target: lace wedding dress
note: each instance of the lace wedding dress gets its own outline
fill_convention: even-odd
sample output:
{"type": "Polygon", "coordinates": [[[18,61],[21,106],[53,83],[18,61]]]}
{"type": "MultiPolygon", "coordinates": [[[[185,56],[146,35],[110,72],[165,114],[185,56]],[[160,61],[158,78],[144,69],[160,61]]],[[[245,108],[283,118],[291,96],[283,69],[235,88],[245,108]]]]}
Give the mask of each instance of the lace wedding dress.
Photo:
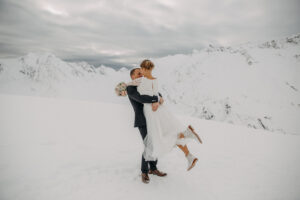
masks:
{"type": "MultiPolygon", "coordinates": [[[[178,135],[186,130],[186,126],[183,125],[169,110],[163,102],[156,111],[152,111],[152,104],[144,104],[144,114],[146,119],[147,129],[147,135],[144,140],[145,148],[143,155],[146,161],[155,160],[169,152],[178,144],[185,145],[185,139],[179,139],[178,135]]],[[[152,96],[154,95],[158,96],[158,80],[156,79],[152,80],[144,77],[140,77],[142,78],[135,79],[133,84],[137,85],[138,92],[142,95],[148,95],[152,96]]]]}

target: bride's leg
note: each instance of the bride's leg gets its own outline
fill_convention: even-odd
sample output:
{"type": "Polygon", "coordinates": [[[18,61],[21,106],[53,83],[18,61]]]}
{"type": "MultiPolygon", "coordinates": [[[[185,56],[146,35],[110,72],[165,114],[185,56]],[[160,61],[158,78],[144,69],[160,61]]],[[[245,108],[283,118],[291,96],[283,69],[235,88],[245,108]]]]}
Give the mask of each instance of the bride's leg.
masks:
{"type": "Polygon", "coordinates": [[[178,145],[177,145],[184,153],[186,157],[189,153],[189,150],[187,146],[185,145],[186,146],[178,145]]]}
{"type": "Polygon", "coordinates": [[[185,141],[179,141],[181,140],[185,140],[185,137],[183,133],[179,133],[181,134],[178,134],[177,146],[183,151],[188,162],[188,166],[187,170],[189,170],[193,168],[198,160],[196,157],[195,157],[190,153],[188,148],[186,144],[185,145],[185,141]]]}
{"type": "MultiPolygon", "coordinates": [[[[185,146],[177,144],[177,145],[184,153],[186,157],[189,153],[189,149],[188,149],[187,145],[183,145],[185,146]]],[[[181,132],[178,136],[179,139],[183,139],[184,138],[184,134],[182,133],[181,132]]]]}
{"type": "MultiPolygon", "coordinates": [[[[195,165],[198,160],[199,159],[195,157],[190,153],[188,148],[187,145],[183,145],[185,146],[178,144],[177,145],[184,153],[188,163],[188,167],[187,169],[188,171],[192,169],[195,165]]],[[[183,133],[179,134],[178,137],[179,139],[183,139],[185,138],[183,133]]]]}

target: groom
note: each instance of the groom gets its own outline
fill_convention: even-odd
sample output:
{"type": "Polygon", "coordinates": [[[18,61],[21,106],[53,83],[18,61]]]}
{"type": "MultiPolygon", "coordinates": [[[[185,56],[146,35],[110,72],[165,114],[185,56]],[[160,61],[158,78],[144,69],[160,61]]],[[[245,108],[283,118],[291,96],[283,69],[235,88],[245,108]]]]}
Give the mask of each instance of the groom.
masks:
{"type": "MultiPolygon", "coordinates": [[[[132,86],[127,86],[127,93],[130,101],[133,107],[135,114],[135,118],[134,127],[138,127],[139,130],[143,140],[146,137],[147,133],[146,121],[143,110],[144,105],[142,104],[147,103],[152,103],[152,111],[156,111],[159,105],[159,104],[163,103],[163,99],[160,93],[160,101],[157,96],[140,95],[138,91],[137,90],[137,86],[134,86],[130,85],[132,86]]],[[[145,161],[145,159],[143,155],[142,158],[141,169],[142,173],[141,175],[143,183],[149,183],[150,179],[149,178],[148,173],[151,174],[163,177],[167,175],[167,174],[159,171],[156,166],[157,164],[157,160],[155,161],[145,161]],[[149,166],[147,165],[150,165],[150,169],[149,171],[149,166]]],[[[143,76],[139,67],[131,70],[130,75],[132,80],[139,78],[143,76]]]]}

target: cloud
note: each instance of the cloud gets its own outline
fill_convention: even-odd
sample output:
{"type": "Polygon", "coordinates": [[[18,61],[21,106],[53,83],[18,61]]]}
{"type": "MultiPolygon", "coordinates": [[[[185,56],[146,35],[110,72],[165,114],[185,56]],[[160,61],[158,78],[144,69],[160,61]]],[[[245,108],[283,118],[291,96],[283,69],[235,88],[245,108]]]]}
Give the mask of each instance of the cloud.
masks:
{"type": "Polygon", "coordinates": [[[30,0],[0,0],[0,57],[19,56],[34,51],[48,51],[64,59],[74,61],[83,60],[96,65],[105,64],[117,67],[128,66],[138,63],[144,58],[159,57],[179,53],[190,53],[194,49],[200,49],[211,43],[219,45],[231,45],[256,40],[267,40],[282,37],[300,32],[300,15],[297,9],[300,5],[299,0],[255,0],[251,1],[235,0],[207,0],[203,1],[191,0],[179,0],[175,1],[167,0],[162,1],[156,0],[149,1],[127,0],[30,0]]]}

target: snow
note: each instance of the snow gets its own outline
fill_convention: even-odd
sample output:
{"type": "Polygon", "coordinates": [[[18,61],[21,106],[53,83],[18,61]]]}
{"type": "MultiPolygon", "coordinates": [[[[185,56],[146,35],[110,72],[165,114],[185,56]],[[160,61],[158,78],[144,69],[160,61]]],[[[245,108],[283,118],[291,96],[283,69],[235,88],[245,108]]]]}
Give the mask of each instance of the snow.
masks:
{"type": "Polygon", "coordinates": [[[273,200],[278,199],[295,200],[300,198],[300,153],[299,149],[300,139],[299,135],[284,134],[248,128],[243,126],[195,118],[182,115],[178,116],[185,124],[191,123],[198,132],[203,140],[202,145],[192,141],[189,145],[191,152],[200,159],[198,163],[190,172],[186,171],[187,164],[182,152],[176,149],[158,162],[159,169],[168,173],[167,177],[162,178],[150,175],[151,182],[147,185],[142,183],[139,174],[140,161],[143,145],[138,130],[133,128],[133,111],[129,103],[119,104],[82,100],[1,94],[0,99],[0,187],[1,199],[10,200],[20,199],[25,200],[42,200],[111,199],[201,199],[273,200]]]}
{"type": "Polygon", "coordinates": [[[114,86],[121,81],[130,81],[129,74],[130,69],[115,70],[107,66],[94,67],[85,62],[73,63],[64,61],[52,54],[46,53],[30,53],[19,58],[0,59],[0,199],[11,200],[29,200],[54,199],[58,200],[95,199],[216,199],[294,200],[300,198],[300,150],[300,126],[298,122],[300,118],[300,34],[285,38],[261,42],[252,42],[230,47],[226,47],[210,45],[202,50],[195,50],[189,55],[181,54],[152,59],[156,66],[154,72],[158,79],[165,102],[171,109],[186,125],[192,124],[203,140],[203,145],[192,142],[188,145],[192,153],[200,159],[198,163],[190,172],[186,171],[187,163],[181,151],[175,149],[167,156],[159,160],[158,166],[160,170],[167,172],[168,176],[163,178],[150,175],[150,184],[146,185],[141,182],[140,171],[140,163],[143,146],[141,137],[137,129],[133,128],[133,110],[127,98],[115,96],[114,86]]]}
{"type": "MultiPolygon", "coordinates": [[[[154,71],[160,83],[161,91],[167,103],[178,114],[217,121],[285,134],[300,134],[300,125],[297,121],[300,117],[300,78],[300,34],[284,38],[261,42],[249,42],[241,45],[224,47],[211,45],[201,50],[194,50],[190,55],[172,55],[160,58],[152,59],[156,66],[154,71]]],[[[127,105],[128,101],[124,98],[117,97],[114,92],[115,85],[122,81],[130,81],[129,69],[124,68],[116,70],[106,66],[95,67],[84,62],[76,63],[64,62],[53,54],[43,53],[31,53],[20,58],[0,59],[0,94],[13,94],[31,96],[38,96],[108,102],[127,105]]]]}

